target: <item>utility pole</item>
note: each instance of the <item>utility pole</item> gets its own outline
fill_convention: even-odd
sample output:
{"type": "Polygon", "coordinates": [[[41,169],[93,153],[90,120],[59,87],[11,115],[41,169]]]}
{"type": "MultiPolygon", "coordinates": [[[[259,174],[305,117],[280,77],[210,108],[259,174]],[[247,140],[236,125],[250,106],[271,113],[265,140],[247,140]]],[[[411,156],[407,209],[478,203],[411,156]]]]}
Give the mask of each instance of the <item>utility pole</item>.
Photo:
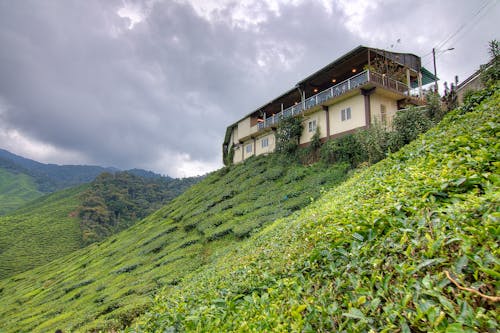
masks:
{"type": "MultiPolygon", "coordinates": [[[[433,59],[434,71],[435,90],[436,93],[438,93],[437,73],[436,66],[436,51],[434,47],[432,50],[433,59]]],[[[454,48],[449,48],[441,52],[441,53],[445,53],[443,52],[454,50],[454,48]]]]}
{"type": "Polygon", "coordinates": [[[436,65],[435,48],[433,48],[432,51],[433,58],[434,72],[435,89],[436,94],[438,91],[437,74],[436,65]]]}

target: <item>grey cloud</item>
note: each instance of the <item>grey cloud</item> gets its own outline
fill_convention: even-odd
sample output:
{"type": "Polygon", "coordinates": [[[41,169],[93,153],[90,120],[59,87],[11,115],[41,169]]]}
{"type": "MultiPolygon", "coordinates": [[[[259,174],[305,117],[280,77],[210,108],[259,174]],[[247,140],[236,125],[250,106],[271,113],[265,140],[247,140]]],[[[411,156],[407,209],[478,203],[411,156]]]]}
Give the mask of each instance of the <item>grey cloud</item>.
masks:
{"type": "MultiPolygon", "coordinates": [[[[172,1],[137,2],[146,12],[146,18],[129,30],[130,21],[117,15],[123,1],[0,1],[0,98],[9,108],[0,115],[3,127],[14,128],[35,140],[50,144],[63,150],[77,152],[87,160],[73,163],[89,162],[126,168],[134,167],[157,168],[160,163],[166,163],[158,172],[176,175],[178,155],[188,154],[193,160],[210,165],[221,162],[221,144],[226,126],[291,87],[302,78],[359,44],[371,44],[345,29],[345,22],[348,18],[334,4],[332,13],[328,13],[320,3],[308,1],[279,5],[278,12],[271,11],[265,2],[249,3],[244,9],[249,15],[260,18],[259,24],[242,24],[232,20],[242,6],[236,1],[213,13],[208,20],[198,15],[191,5],[172,1]],[[170,163],[164,156],[171,154],[170,163]]],[[[415,14],[406,17],[407,7],[401,8],[396,1],[394,8],[382,5],[366,19],[366,26],[374,31],[396,27],[408,36],[415,32],[408,23],[417,20],[415,14]],[[389,21],[386,11],[395,10],[389,21]]],[[[415,9],[419,16],[427,11],[428,3],[415,9]]],[[[425,52],[411,45],[406,51],[425,52]]],[[[450,25],[457,22],[446,17],[450,25]]],[[[431,34],[426,27],[423,34],[431,34]]]]}

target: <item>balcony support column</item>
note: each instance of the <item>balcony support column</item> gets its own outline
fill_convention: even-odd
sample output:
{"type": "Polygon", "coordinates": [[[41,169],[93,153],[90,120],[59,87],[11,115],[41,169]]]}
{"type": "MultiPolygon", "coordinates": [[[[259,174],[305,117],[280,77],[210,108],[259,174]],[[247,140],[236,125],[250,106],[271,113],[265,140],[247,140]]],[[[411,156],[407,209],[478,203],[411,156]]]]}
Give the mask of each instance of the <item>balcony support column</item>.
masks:
{"type": "Polygon", "coordinates": [[[325,111],[326,117],[326,137],[328,141],[330,138],[330,124],[329,111],[329,107],[325,105],[322,105],[322,109],[325,111]]]}
{"type": "Polygon", "coordinates": [[[422,87],[422,73],[420,72],[418,72],[418,79],[419,93],[419,97],[422,101],[423,98],[422,87]]]}
{"type": "Polygon", "coordinates": [[[376,88],[374,87],[375,88],[367,89],[361,89],[361,93],[364,97],[365,115],[365,125],[368,129],[369,128],[371,124],[371,102],[370,95],[374,93],[376,88]]]}
{"type": "Polygon", "coordinates": [[[406,75],[408,91],[407,90],[408,96],[410,96],[411,83],[410,76],[410,72],[409,68],[406,68],[406,75]]]}

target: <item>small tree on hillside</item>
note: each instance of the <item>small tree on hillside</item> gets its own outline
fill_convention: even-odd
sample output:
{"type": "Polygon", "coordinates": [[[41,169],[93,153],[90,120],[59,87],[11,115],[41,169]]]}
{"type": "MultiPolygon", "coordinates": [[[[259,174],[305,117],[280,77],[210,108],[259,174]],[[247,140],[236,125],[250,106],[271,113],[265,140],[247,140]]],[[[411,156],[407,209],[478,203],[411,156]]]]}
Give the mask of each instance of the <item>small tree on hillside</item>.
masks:
{"type": "Polygon", "coordinates": [[[291,117],[283,119],[278,126],[276,134],[276,152],[283,154],[289,157],[294,156],[298,148],[299,144],[299,140],[303,130],[302,117],[291,117]]]}
{"type": "Polygon", "coordinates": [[[500,44],[498,40],[493,40],[489,42],[489,49],[488,51],[491,57],[491,62],[486,65],[482,65],[481,68],[483,72],[481,78],[483,83],[487,86],[491,85],[500,80],[500,44]]]}

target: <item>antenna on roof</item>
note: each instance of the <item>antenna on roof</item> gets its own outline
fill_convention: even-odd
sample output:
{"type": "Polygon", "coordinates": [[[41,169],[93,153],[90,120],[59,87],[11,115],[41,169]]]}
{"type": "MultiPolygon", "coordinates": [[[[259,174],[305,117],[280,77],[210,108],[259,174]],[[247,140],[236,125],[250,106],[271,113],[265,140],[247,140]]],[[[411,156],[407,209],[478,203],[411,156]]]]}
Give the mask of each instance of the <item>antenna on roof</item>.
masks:
{"type": "Polygon", "coordinates": [[[396,43],[391,44],[390,47],[391,49],[395,47],[394,46],[397,44],[400,44],[401,43],[401,39],[399,37],[396,41],[396,43]]]}

